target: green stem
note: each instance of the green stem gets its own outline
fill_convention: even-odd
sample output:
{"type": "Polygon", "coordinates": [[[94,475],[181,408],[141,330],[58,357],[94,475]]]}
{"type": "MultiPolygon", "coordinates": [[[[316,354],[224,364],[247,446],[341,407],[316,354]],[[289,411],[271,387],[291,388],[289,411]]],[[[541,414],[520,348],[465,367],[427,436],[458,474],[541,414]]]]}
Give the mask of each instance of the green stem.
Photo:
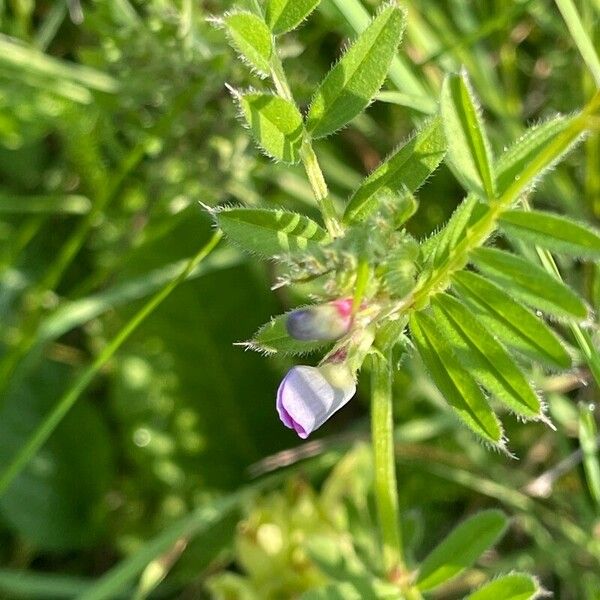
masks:
{"type": "Polygon", "coordinates": [[[315,197],[327,229],[331,237],[337,237],[341,235],[343,231],[337,217],[336,211],[332,201],[328,194],[328,189],[322,172],[315,153],[310,142],[306,138],[301,149],[301,158],[315,197]]]}
{"type": "MultiPolygon", "coordinates": [[[[308,134],[305,135],[300,155],[315,198],[322,215],[325,225],[331,237],[337,237],[342,234],[343,230],[338,219],[334,204],[329,196],[328,188],[308,134]]],[[[275,49],[271,59],[271,77],[279,95],[295,105],[295,101],[281,62],[275,49]]]]}
{"type": "Polygon", "coordinates": [[[404,569],[404,559],[400,527],[395,466],[392,409],[392,377],[389,357],[384,357],[373,354],[371,380],[371,391],[372,413],[371,421],[372,433],[372,440],[375,468],[375,493],[384,554],[384,564],[388,574],[399,568],[404,569]]]}
{"type": "Polygon", "coordinates": [[[384,356],[380,353],[376,353],[372,355],[371,388],[372,415],[371,419],[372,441],[375,470],[375,493],[383,550],[384,568],[389,579],[399,585],[406,600],[419,600],[422,594],[410,584],[410,574],[405,564],[401,531],[395,463],[393,418],[392,409],[392,361],[391,352],[384,356]]]}
{"type": "Polygon", "coordinates": [[[4,471],[0,477],[0,496],[5,491],[15,478],[46,442],[55,429],[101,369],[144,320],[156,309],[205,257],[209,255],[219,242],[222,236],[222,231],[216,231],[206,245],[193,256],[179,275],[162,288],[130,319],[90,365],[86,368],[62,397],[51,412],[44,420],[4,471]]]}

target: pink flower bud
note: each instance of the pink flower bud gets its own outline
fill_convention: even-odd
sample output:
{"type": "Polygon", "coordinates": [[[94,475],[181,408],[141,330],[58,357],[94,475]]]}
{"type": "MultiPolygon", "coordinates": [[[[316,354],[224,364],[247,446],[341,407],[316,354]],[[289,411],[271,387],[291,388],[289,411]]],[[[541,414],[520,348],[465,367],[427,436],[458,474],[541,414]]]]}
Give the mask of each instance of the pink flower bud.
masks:
{"type": "Polygon", "coordinates": [[[301,439],[305,439],[315,430],[319,428],[327,419],[346,404],[354,395],[356,391],[356,385],[352,372],[345,363],[328,363],[319,367],[305,366],[295,366],[287,374],[282,381],[278,389],[276,407],[282,422],[289,428],[294,429],[301,439]]]}
{"type": "Polygon", "coordinates": [[[352,320],[352,299],[342,299],[325,304],[295,310],[288,315],[286,322],[286,328],[290,336],[296,339],[306,341],[331,341],[340,338],[349,331],[352,320]]]}

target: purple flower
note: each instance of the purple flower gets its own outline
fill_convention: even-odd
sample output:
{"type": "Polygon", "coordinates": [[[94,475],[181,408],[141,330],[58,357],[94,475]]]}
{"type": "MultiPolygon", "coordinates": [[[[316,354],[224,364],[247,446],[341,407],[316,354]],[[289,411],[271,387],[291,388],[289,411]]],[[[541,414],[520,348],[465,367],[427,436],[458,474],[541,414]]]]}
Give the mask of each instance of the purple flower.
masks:
{"type": "Polygon", "coordinates": [[[305,366],[295,366],[287,374],[282,381],[278,389],[276,407],[282,422],[289,428],[294,429],[301,439],[305,439],[315,430],[319,428],[328,418],[347,403],[354,395],[356,391],[356,385],[352,372],[345,363],[329,363],[319,367],[305,366]]]}
{"type": "Polygon", "coordinates": [[[329,303],[295,310],[289,314],[286,320],[286,328],[290,336],[296,339],[306,341],[327,341],[339,339],[348,332],[352,323],[352,299],[341,299],[329,303]]]}

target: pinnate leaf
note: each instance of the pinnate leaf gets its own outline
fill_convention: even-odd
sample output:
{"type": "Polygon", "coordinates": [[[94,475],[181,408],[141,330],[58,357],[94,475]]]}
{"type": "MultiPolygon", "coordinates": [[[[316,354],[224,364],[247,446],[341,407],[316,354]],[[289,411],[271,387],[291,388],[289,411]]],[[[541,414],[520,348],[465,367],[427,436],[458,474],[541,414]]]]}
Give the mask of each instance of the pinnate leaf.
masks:
{"type": "Polygon", "coordinates": [[[504,513],[498,510],[488,510],[477,513],[456,527],[422,562],[417,581],[417,587],[422,591],[433,589],[459,574],[474,563],[480,555],[497,541],[504,533],[508,524],[508,520],[504,513]]]}
{"type": "Polygon", "coordinates": [[[360,113],[370,102],[385,80],[390,64],[402,37],[405,19],[404,13],[394,2],[385,6],[322,81],[312,101],[307,118],[307,129],[316,138],[327,136],[345,125],[360,113]]]}
{"type": "Polygon", "coordinates": [[[303,130],[302,116],[294,104],[281,97],[269,94],[259,93],[247,93],[238,96],[238,101],[243,115],[257,142],[267,155],[284,162],[292,164],[300,160],[300,149],[302,144],[303,130]]]}
{"type": "Polygon", "coordinates": [[[480,113],[480,109],[470,87],[466,73],[448,75],[444,81],[441,94],[441,111],[448,147],[447,160],[457,178],[465,187],[469,191],[484,199],[491,200],[495,197],[495,185],[492,154],[480,113]]]}
{"type": "Polygon", "coordinates": [[[495,248],[480,248],[472,252],[471,259],[477,268],[507,291],[527,304],[540,309],[559,318],[574,318],[582,320],[587,317],[588,311],[584,301],[570,288],[537,265],[520,257],[495,248]]]}
{"type": "Polygon", "coordinates": [[[485,440],[498,447],[503,447],[502,428],[496,416],[490,407],[483,393],[471,375],[460,363],[455,356],[448,341],[439,335],[435,321],[429,315],[419,312],[412,315],[410,322],[410,329],[414,343],[422,359],[432,378],[440,391],[456,413],[469,428],[485,440]]]}
{"type": "Polygon", "coordinates": [[[295,29],[319,4],[320,0],[268,0],[266,7],[266,21],[274,34],[278,35],[295,29]]]}
{"type": "Polygon", "coordinates": [[[328,241],[328,236],[324,229],[308,217],[296,213],[277,210],[234,208],[229,208],[213,213],[218,225],[231,240],[244,250],[266,257],[305,251],[316,247],[320,244],[328,241]]]}
{"type": "Polygon", "coordinates": [[[566,217],[541,211],[532,211],[512,210],[504,213],[500,219],[501,228],[507,233],[517,239],[528,242],[555,252],[595,259],[600,259],[600,234],[588,225],[580,223],[566,217]]]}
{"type": "Polygon", "coordinates": [[[465,598],[465,600],[532,600],[538,597],[541,591],[537,582],[531,575],[524,573],[513,573],[500,577],[483,586],[465,598]]]}
{"type": "Polygon", "coordinates": [[[344,217],[344,222],[353,223],[363,221],[377,210],[381,193],[387,196],[393,194],[404,195],[406,190],[413,192],[418,189],[437,167],[444,157],[446,149],[446,143],[440,116],[432,120],[412,138],[398,149],[364,180],[347,205],[344,217]]]}
{"type": "Polygon", "coordinates": [[[269,65],[273,49],[273,42],[271,32],[263,20],[253,13],[245,11],[234,11],[224,14],[222,21],[225,27],[230,44],[250,66],[263,76],[268,76],[270,69],[269,65]]]}
{"type": "Polygon", "coordinates": [[[435,311],[439,333],[452,342],[455,354],[463,365],[467,366],[475,379],[492,393],[512,411],[525,418],[533,419],[542,417],[541,401],[522,372],[503,346],[489,333],[468,308],[458,300],[446,294],[438,294],[432,301],[435,311]]]}
{"type": "Polygon", "coordinates": [[[456,291],[464,298],[473,302],[486,312],[479,317],[485,324],[491,323],[490,329],[498,337],[511,346],[529,355],[561,368],[569,368],[571,364],[571,359],[559,337],[539,318],[528,309],[511,297],[504,289],[478,274],[470,271],[460,271],[453,276],[453,284],[456,291]],[[489,322],[485,317],[489,315],[489,322]]]}

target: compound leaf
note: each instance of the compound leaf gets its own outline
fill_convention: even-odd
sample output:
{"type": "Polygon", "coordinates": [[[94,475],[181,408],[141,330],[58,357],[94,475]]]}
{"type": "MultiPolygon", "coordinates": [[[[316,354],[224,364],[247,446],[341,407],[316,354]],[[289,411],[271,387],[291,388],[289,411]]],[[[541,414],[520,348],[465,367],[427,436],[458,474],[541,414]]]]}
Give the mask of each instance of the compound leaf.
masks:
{"type": "Polygon", "coordinates": [[[467,366],[475,379],[515,413],[525,418],[534,419],[542,417],[541,401],[522,372],[503,346],[491,335],[468,308],[458,300],[446,294],[438,294],[432,301],[436,314],[436,323],[441,334],[451,341],[456,355],[463,365],[467,366]]]}
{"type": "Polygon", "coordinates": [[[448,341],[438,334],[436,323],[431,317],[420,311],[412,315],[410,321],[410,329],[414,343],[424,363],[441,393],[466,425],[473,431],[487,441],[498,447],[503,447],[502,428],[496,416],[490,407],[483,393],[471,375],[460,363],[454,355],[448,341]]]}
{"type": "Polygon", "coordinates": [[[484,327],[489,321],[492,325],[489,329],[506,343],[520,351],[549,363],[554,366],[568,369],[571,365],[571,359],[560,338],[539,318],[528,309],[511,297],[504,289],[478,274],[470,271],[460,271],[453,276],[453,285],[455,290],[465,299],[473,302],[485,311],[480,317],[484,322],[484,327]]]}
{"type": "Polygon", "coordinates": [[[479,270],[522,301],[560,318],[573,318],[581,320],[587,317],[588,311],[584,302],[574,291],[551,275],[539,266],[525,259],[495,248],[479,248],[471,253],[471,260],[479,270]]]}

